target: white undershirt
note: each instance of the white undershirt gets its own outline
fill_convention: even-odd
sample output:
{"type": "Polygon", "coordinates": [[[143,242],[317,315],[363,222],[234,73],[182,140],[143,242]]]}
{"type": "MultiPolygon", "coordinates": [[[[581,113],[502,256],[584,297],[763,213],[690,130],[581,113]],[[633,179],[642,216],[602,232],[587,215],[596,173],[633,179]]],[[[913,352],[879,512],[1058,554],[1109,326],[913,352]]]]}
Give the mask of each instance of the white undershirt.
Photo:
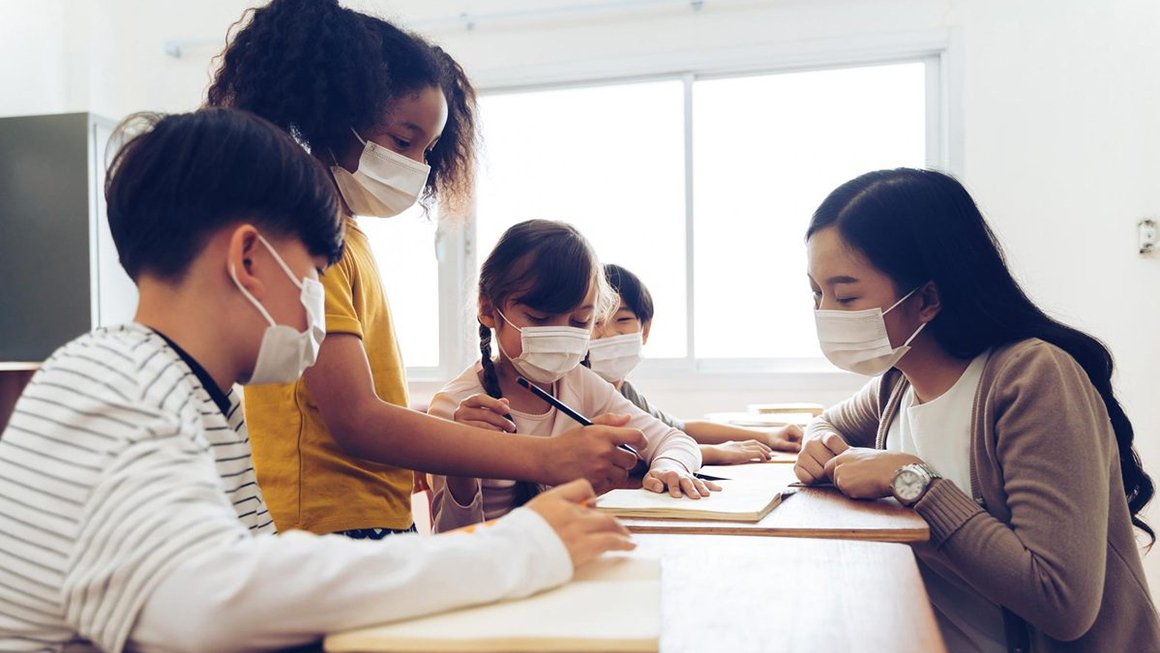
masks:
{"type": "MultiPolygon", "coordinates": [[[[924,403],[919,403],[912,386],[907,388],[901,400],[900,409],[887,431],[886,450],[913,454],[968,494],[972,494],[970,474],[972,414],[978,387],[989,353],[985,352],[974,359],[953,386],[940,396],[924,403]]],[[[998,606],[982,596],[960,580],[948,578],[930,569],[919,560],[919,566],[949,653],[1003,653],[1007,651],[1002,613],[998,606]]]]}

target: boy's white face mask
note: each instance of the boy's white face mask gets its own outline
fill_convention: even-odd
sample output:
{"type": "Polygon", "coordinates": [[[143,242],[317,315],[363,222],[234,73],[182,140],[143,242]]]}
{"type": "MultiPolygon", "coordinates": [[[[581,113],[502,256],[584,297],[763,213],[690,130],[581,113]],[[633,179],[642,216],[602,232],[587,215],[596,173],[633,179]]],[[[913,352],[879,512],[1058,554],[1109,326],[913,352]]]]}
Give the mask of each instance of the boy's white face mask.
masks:
{"type": "Polygon", "coordinates": [[[358,216],[389,218],[397,215],[414,205],[426,184],[430,171],[430,165],[413,160],[363,138],[352,129],[357,139],[364,144],[357,169],[353,174],[338,164],[331,167],[331,171],[342,197],[351,211],[358,216]]]}
{"type": "MultiPolygon", "coordinates": [[[[553,383],[580,364],[589,349],[590,330],[567,326],[537,326],[519,327],[511,323],[502,312],[496,309],[503,320],[520,333],[522,353],[516,359],[503,352],[520,374],[531,381],[544,384],[553,383]]],[[[502,345],[497,337],[497,342],[502,353],[502,345]]]]}
{"type": "Polygon", "coordinates": [[[638,365],[642,357],[643,336],[641,331],[637,332],[602,338],[591,341],[588,352],[591,369],[607,381],[611,383],[617,383],[624,380],[628,374],[638,365]]]}
{"type": "Polygon", "coordinates": [[[323,286],[319,281],[308,277],[299,280],[282,258],[266,240],[259,235],[259,239],[293,283],[300,288],[300,300],[306,311],[308,324],[305,331],[299,332],[291,326],[277,324],[262,304],[238,281],[235,267],[231,264],[229,270],[232,279],[241,292],[269,323],[263,334],[257,359],[252,373],[243,385],[253,385],[295,382],[316,361],[318,352],[325,335],[325,298],[323,286]]]}
{"type": "Polygon", "coordinates": [[[922,323],[901,347],[892,347],[883,317],[916,292],[916,287],[887,309],[875,308],[855,311],[833,310],[815,310],[815,323],[820,346],[827,359],[841,369],[868,376],[878,376],[893,367],[910,349],[910,344],[926,325],[922,323]]]}

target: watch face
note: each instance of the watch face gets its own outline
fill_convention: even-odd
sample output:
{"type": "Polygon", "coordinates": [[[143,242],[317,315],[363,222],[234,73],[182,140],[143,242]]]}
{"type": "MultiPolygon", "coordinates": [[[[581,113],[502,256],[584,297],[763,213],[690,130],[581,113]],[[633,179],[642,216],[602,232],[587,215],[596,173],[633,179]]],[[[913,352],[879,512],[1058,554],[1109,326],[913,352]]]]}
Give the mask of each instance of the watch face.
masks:
{"type": "Polygon", "coordinates": [[[906,469],[899,472],[894,481],[892,490],[898,499],[909,502],[915,500],[922,494],[925,484],[925,479],[918,473],[910,469],[906,469]]]}

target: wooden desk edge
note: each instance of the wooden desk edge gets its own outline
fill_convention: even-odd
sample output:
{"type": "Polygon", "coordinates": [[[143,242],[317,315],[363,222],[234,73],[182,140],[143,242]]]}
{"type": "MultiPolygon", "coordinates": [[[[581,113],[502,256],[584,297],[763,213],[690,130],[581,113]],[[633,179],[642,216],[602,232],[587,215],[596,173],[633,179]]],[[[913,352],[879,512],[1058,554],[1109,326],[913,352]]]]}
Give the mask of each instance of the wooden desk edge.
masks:
{"type": "Polygon", "coordinates": [[[684,522],[669,520],[621,519],[620,521],[633,533],[648,534],[729,535],[771,537],[830,539],[894,543],[908,543],[925,542],[929,540],[929,530],[909,529],[824,528],[812,529],[784,528],[767,528],[727,522],[684,522]]]}

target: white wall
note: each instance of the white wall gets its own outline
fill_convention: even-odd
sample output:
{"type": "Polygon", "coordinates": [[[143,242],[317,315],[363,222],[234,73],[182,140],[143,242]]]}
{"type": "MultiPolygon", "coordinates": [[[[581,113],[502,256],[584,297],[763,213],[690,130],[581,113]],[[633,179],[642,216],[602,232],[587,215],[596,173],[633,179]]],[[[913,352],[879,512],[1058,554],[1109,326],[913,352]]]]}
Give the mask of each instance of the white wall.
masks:
{"type": "MultiPolygon", "coordinates": [[[[616,16],[482,22],[470,33],[449,20],[468,7],[480,14],[507,9],[578,4],[579,0],[534,1],[399,0],[391,2],[360,1],[354,4],[406,19],[447,47],[482,86],[553,74],[576,76],[588,70],[650,65],[661,59],[684,60],[735,48],[771,46],[791,51],[798,45],[891,38],[953,27],[963,63],[961,173],[1005,244],[1014,268],[1033,296],[1053,313],[1107,341],[1118,358],[1118,392],[1135,424],[1146,467],[1160,478],[1160,258],[1141,258],[1134,253],[1134,224],[1144,216],[1160,217],[1160,55],[1154,36],[1160,32],[1160,4],[1150,0],[959,0],[781,0],[765,1],[709,0],[699,13],[680,7],[632,10],[616,16]]],[[[89,109],[115,118],[139,109],[182,110],[201,103],[219,40],[247,3],[219,0],[178,3],[123,0],[77,3],[60,0],[0,0],[0,115],[89,109]],[[209,41],[189,47],[181,60],[164,55],[162,42],[181,38],[209,41]]],[[[652,381],[651,400],[685,414],[739,408],[748,402],[808,399],[832,402],[858,385],[852,378],[831,380],[825,387],[795,387],[775,379],[737,377],[737,387],[693,394],[668,381],[652,381]]],[[[1160,553],[1145,558],[1152,587],[1160,587],[1160,553]]]]}
{"type": "Polygon", "coordinates": [[[0,70],[0,116],[23,115],[39,113],[61,113],[73,109],[66,70],[65,35],[63,26],[66,22],[66,0],[45,0],[41,2],[0,2],[0,70]]]}

